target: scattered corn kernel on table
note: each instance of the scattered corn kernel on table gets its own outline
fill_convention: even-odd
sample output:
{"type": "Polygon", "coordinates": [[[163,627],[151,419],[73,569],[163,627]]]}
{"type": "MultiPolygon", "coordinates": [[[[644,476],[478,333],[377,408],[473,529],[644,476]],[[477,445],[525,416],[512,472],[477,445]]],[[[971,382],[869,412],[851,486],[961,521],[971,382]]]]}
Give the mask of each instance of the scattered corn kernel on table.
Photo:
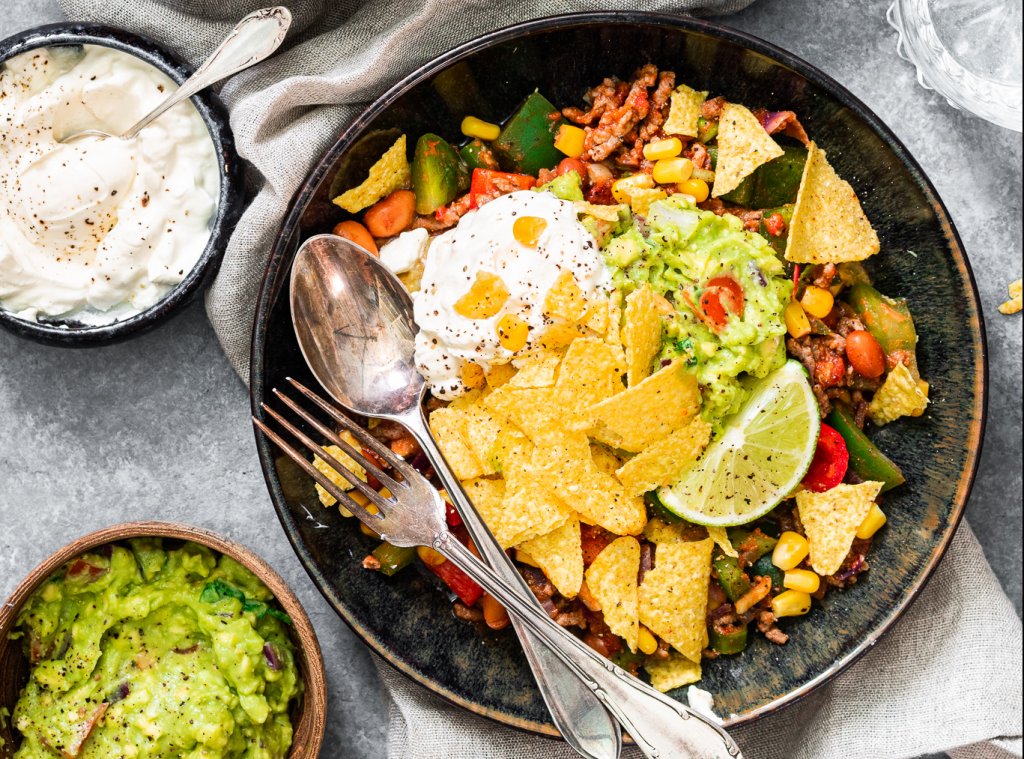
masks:
{"type": "MultiPolygon", "coordinates": [[[[345,745],[352,759],[381,756],[385,726],[368,715],[383,713],[384,700],[368,655],[307,579],[278,525],[260,473],[249,422],[247,393],[222,354],[199,303],[181,317],[138,340],[108,348],[74,351],[38,346],[0,331],[0,525],[0,596],[6,596],[29,569],[58,546],[87,531],[119,521],[153,518],[184,521],[214,529],[257,549],[290,582],[308,610],[323,646],[331,691],[327,746],[345,745]]],[[[896,56],[894,32],[885,24],[885,0],[820,4],[810,0],[760,0],[744,12],[721,20],[794,51],[847,86],[890,124],[932,178],[957,223],[978,280],[988,332],[991,374],[989,419],[983,460],[967,515],[995,571],[1021,613],[1021,317],[1002,316],[996,308],[1006,299],[1006,284],[1021,275],[1021,142],[1019,136],[950,108],[941,97],[916,85],[913,68],[896,56]]],[[[13,0],[0,20],[0,37],[62,17],[53,0],[13,0]]]]}

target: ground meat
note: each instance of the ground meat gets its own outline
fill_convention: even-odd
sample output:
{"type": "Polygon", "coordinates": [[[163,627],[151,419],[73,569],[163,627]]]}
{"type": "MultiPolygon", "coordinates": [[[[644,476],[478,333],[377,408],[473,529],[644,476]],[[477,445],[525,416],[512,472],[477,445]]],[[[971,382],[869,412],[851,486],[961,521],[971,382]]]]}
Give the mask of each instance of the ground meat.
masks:
{"type": "MultiPolygon", "coordinates": [[[[740,218],[744,225],[745,230],[751,232],[758,232],[763,215],[763,211],[736,206],[728,206],[719,199],[713,198],[700,203],[698,207],[703,210],[710,211],[718,216],[731,215],[740,218]]],[[[695,157],[690,159],[695,162],[695,157]]]]}
{"type": "Polygon", "coordinates": [[[657,87],[650,97],[650,108],[648,114],[640,128],[638,137],[641,143],[649,141],[658,135],[668,115],[670,98],[675,85],[675,73],[670,71],[662,71],[658,76],[657,87]]]}
{"type": "Polygon", "coordinates": [[[625,137],[647,117],[650,107],[648,89],[654,85],[657,78],[657,68],[651,64],[647,64],[637,74],[629,89],[624,101],[618,108],[609,108],[602,113],[596,126],[586,128],[586,136],[584,142],[584,159],[592,161],[601,161],[612,155],[623,143],[625,137]]]}
{"type": "Polygon", "coordinates": [[[538,600],[542,602],[550,600],[555,593],[555,588],[540,569],[526,566],[519,566],[519,570],[530,589],[538,600]]]}
{"type": "Polygon", "coordinates": [[[837,272],[837,267],[833,262],[819,266],[815,266],[810,274],[812,284],[823,289],[828,289],[833,285],[837,272]]]}
{"type": "Polygon", "coordinates": [[[606,78],[602,83],[590,91],[583,99],[591,105],[588,110],[569,107],[562,110],[563,115],[572,122],[582,125],[587,125],[598,119],[607,111],[620,106],[625,98],[628,85],[622,82],[618,82],[610,78],[606,78]]]}
{"type": "Polygon", "coordinates": [[[777,627],[773,627],[766,632],[764,634],[767,640],[777,645],[783,645],[788,642],[789,636],[777,627]]]}
{"type": "Polygon", "coordinates": [[[639,568],[637,581],[638,585],[642,583],[645,575],[654,565],[654,554],[653,545],[645,541],[641,543],[639,568]]]}
{"type": "MultiPolygon", "coordinates": [[[[710,155],[705,145],[699,141],[695,141],[684,151],[683,155],[691,160],[695,168],[707,171],[711,170],[711,160],[710,155]]],[[[717,203],[721,206],[724,205],[721,201],[715,199],[709,203],[717,203]]],[[[700,207],[704,208],[703,203],[700,207]]],[[[708,210],[714,210],[710,208],[708,210]]]]}
{"type": "Polygon", "coordinates": [[[701,116],[708,121],[718,121],[720,117],[726,101],[725,97],[719,96],[704,102],[701,107],[701,116]]]}
{"type": "Polygon", "coordinates": [[[863,540],[855,539],[851,549],[840,568],[835,574],[825,578],[828,585],[838,588],[847,588],[855,584],[858,580],[858,575],[868,571],[869,567],[866,557],[867,553],[870,548],[870,540],[863,540]]]}
{"type": "Polygon", "coordinates": [[[586,628],[587,624],[584,609],[578,605],[565,610],[560,610],[554,619],[561,627],[575,627],[586,628]]]}
{"type": "Polygon", "coordinates": [[[483,620],[483,613],[478,607],[468,607],[460,601],[455,601],[452,606],[453,612],[458,619],[468,622],[479,622],[483,620]]]}

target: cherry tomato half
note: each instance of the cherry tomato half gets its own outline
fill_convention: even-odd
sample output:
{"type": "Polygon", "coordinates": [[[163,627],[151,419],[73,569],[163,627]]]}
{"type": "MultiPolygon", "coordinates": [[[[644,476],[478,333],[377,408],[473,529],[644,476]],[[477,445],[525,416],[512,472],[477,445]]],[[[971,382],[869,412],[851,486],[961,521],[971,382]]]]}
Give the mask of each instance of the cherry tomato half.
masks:
{"type": "Polygon", "coordinates": [[[582,180],[587,178],[587,174],[586,163],[576,158],[568,157],[561,160],[555,169],[554,173],[557,177],[575,170],[582,180]]]}
{"type": "Polygon", "coordinates": [[[743,311],[745,300],[742,286],[732,277],[720,276],[711,279],[706,284],[700,299],[700,307],[706,320],[712,328],[721,329],[727,324],[729,314],[740,315],[743,311]]]}
{"type": "Polygon", "coordinates": [[[823,492],[829,490],[842,482],[847,470],[849,462],[849,456],[846,443],[840,433],[823,422],[820,427],[819,439],[813,460],[803,480],[804,487],[814,492],[823,492]]]}

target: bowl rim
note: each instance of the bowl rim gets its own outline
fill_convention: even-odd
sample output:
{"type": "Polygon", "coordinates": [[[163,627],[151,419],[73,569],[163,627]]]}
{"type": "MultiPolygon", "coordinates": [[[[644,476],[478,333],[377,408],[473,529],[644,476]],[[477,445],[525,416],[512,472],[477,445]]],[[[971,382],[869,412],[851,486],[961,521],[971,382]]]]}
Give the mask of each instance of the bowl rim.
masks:
{"type": "Polygon", "coordinates": [[[302,717],[293,727],[293,735],[299,733],[299,726],[308,723],[310,742],[289,749],[289,759],[314,759],[318,756],[326,728],[326,682],[322,652],[313,626],[302,604],[283,578],[259,555],[250,548],[204,528],[177,522],[149,521],[134,521],[115,524],[79,536],[42,560],[21,580],[0,608],[0,631],[8,630],[14,623],[25,602],[55,571],[69,561],[94,548],[139,537],[153,537],[184,540],[201,544],[233,559],[255,574],[271,592],[291,619],[303,672],[302,717]]]}
{"type": "MultiPolygon", "coordinates": [[[[294,253],[288,243],[297,228],[300,216],[328,171],[377,116],[414,87],[455,63],[498,44],[540,33],[615,24],[652,27],[665,31],[702,34],[734,44],[769,58],[817,86],[858,115],[909,170],[941,225],[949,253],[966,287],[969,311],[968,318],[977,360],[973,375],[974,402],[967,440],[968,455],[957,485],[947,526],[913,585],[878,625],[848,653],[800,687],[743,715],[724,718],[723,725],[729,729],[750,723],[800,701],[854,664],[888,632],[920,595],[947,550],[961,522],[980,462],[987,416],[988,386],[987,340],[976,281],[960,237],[950,215],[929,178],[896,134],[864,103],[839,82],[799,56],[748,33],[712,21],[668,13],[627,10],[623,11],[592,11],[553,15],[514,24],[474,37],[415,68],[361,111],[322,155],[291,200],[275,240],[262,280],[253,327],[249,384],[252,415],[262,419],[264,351],[272,304],[271,291],[282,267],[289,264],[294,253]]],[[[552,723],[519,718],[478,704],[421,675],[374,641],[371,631],[361,626],[341,603],[336,603],[328,579],[303,549],[277,479],[272,446],[254,430],[258,454],[267,487],[285,533],[305,570],[326,600],[359,638],[396,670],[448,702],[505,725],[543,736],[560,737],[552,723]]]]}
{"type": "MultiPolygon", "coordinates": [[[[230,236],[243,211],[244,199],[242,162],[237,154],[227,111],[217,95],[208,88],[190,99],[199,114],[213,143],[218,165],[217,207],[211,222],[210,236],[203,251],[184,278],[150,307],[123,320],[103,325],[71,327],[19,318],[14,312],[0,307],[0,325],[17,335],[52,345],[71,347],[87,347],[117,342],[143,333],[182,309],[208,284],[217,273],[230,236]]],[[[0,41],[0,65],[18,54],[45,47],[84,45],[104,46],[129,54],[153,66],[180,85],[196,69],[167,46],[148,37],[105,24],[80,22],[60,22],[29,28],[0,41]]]]}

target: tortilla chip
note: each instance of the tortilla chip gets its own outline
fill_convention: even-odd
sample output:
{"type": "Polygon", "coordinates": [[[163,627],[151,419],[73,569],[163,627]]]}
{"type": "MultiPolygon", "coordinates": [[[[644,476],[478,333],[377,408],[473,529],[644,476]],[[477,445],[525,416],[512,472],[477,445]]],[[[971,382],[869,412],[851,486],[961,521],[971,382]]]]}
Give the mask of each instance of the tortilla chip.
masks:
{"type": "Polygon", "coordinates": [[[592,460],[596,469],[601,472],[614,476],[623,463],[622,460],[609,448],[601,444],[591,444],[590,448],[592,460]]]}
{"type": "Polygon", "coordinates": [[[520,388],[542,388],[554,386],[558,374],[558,370],[563,357],[561,352],[546,350],[532,351],[514,359],[513,363],[518,370],[516,374],[507,383],[509,387],[520,388]]]}
{"type": "Polygon", "coordinates": [[[607,333],[610,308],[610,299],[603,297],[598,297],[588,302],[587,312],[583,321],[583,325],[588,329],[600,336],[604,337],[607,333]]]}
{"type": "Polygon", "coordinates": [[[998,307],[999,312],[1005,315],[1011,315],[1020,312],[1024,306],[1024,297],[1022,297],[1022,280],[1019,279],[1012,282],[1008,285],[1008,289],[1009,299],[998,307]]]}
{"type": "MultiPolygon", "coordinates": [[[[367,478],[365,469],[344,452],[338,445],[323,446],[323,449],[360,479],[365,482],[367,478]]],[[[354,486],[318,455],[314,455],[313,462],[314,467],[323,474],[334,484],[344,491],[351,490],[354,486]]],[[[331,507],[338,503],[336,498],[326,491],[319,483],[315,483],[315,488],[322,506],[331,507]]],[[[340,438],[357,450],[361,449],[361,445],[349,431],[344,431],[339,434],[340,438]]],[[[339,506],[344,516],[353,516],[350,512],[343,507],[339,506]]]]}
{"type": "Polygon", "coordinates": [[[625,350],[629,386],[637,384],[650,375],[654,360],[661,348],[662,325],[655,293],[649,286],[644,285],[627,296],[624,317],[625,323],[621,333],[625,350]]]}
{"type": "Polygon", "coordinates": [[[919,416],[927,406],[928,402],[927,394],[905,365],[900,363],[888,374],[883,384],[875,393],[867,408],[868,416],[874,424],[881,426],[903,416],[919,416]]]}
{"type": "Polygon", "coordinates": [[[697,682],[702,678],[700,662],[694,662],[685,657],[671,651],[669,658],[663,660],[653,659],[648,659],[644,666],[650,678],[651,686],[663,693],[697,682]]]}
{"type": "Polygon", "coordinates": [[[493,469],[496,474],[502,474],[511,458],[524,446],[528,446],[532,444],[528,437],[520,430],[511,426],[503,426],[496,437],[487,455],[487,466],[493,469]]]}
{"type": "Polygon", "coordinates": [[[646,509],[642,499],[627,493],[615,477],[598,469],[591,457],[590,443],[582,432],[565,431],[561,436],[550,436],[533,450],[533,469],[536,480],[545,483],[561,500],[577,511],[584,522],[601,526],[618,535],[635,535],[641,533],[646,523],[646,509]]]}
{"type": "Polygon", "coordinates": [[[546,327],[539,340],[540,347],[546,350],[558,350],[564,348],[583,335],[583,330],[579,325],[563,322],[556,322],[546,327]]]}
{"type": "Polygon", "coordinates": [[[866,482],[857,485],[841,484],[827,491],[820,493],[803,490],[797,493],[796,500],[800,518],[810,546],[809,561],[814,571],[823,576],[833,575],[839,570],[852,545],[856,532],[869,512],[883,486],[882,482],[866,482]]]}
{"type": "Polygon", "coordinates": [[[685,370],[681,358],[676,360],[641,382],[586,410],[584,415],[588,423],[591,437],[612,447],[633,452],[639,452],[684,426],[699,411],[700,395],[695,377],[685,370]]]}
{"type": "Polygon", "coordinates": [[[609,544],[602,550],[586,570],[585,576],[588,588],[600,604],[605,622],[611,631],[625,640],[631,651],[636,652],[639,633],[639,621],[637,580],[640,562],[640,543],[633,537],[620,537],[609,544]]]}
{"type": "Polygon", "coordinates": [[[460,480],[469,480],[481,476],[484,472],[484,468],[469,446],[466,436],[466,426],[469,418],[464,411],[450,406],[432,410],[429,420],[431,431],[454,475],[460,480]]]}
{"type": "Polygon", "coordinates": [[[826,153],[811,142],[790,225],[785,255],[786,260],[798,263],[822,264],[861,261],[877,253],[880,248],[879,239],[864,212],[853,188],[838,176],[827,160],[826,153]]]}
{"type": "Polygon", "coordinates": [[[504,503],[506,484],[502,479],[487,479],[481,478],[462,482],[463,489],[488,528],[496,535],[501,526],[504,516],[504,503]]]}
{"type": "Polygon", "coordinates": [[[670,523],[654,517],[645,526],[643,534],[647,540],[656,544],[676,542],[690,542],[707,538],[707,532],[704,527],[681,520],[677,522],[670,523]]]}
{"type": "Polygon", "coordinates": [[[557,495],[542,477],[538,476],[533,467],[533,445],[528,443],[518,448],[510,450],[504,462],[503,471],[506,484],[502,519],[496,529],[492,529],[500,545],[505,548],[523,543],[539,536],[548,534],[565,524],[573,516],[573,512],[557,495]]]}
{"type": "Polygon", "coordinates": [[[591,216],[599,220],[611,223],[617,223],[620,219],[620,213],[628,209],[625,204],[610,205],[600,204],[593,204],[583,201],[576,201],[572,203],[578,215],[584,215],[591,216]]]}
{"type": "Polygon", "coordinates": [[[719,197],[736,189],[744,179],[760,166],[784,154],[783,149],[773,140],[750,110],[738,104],[726,103],[721,112],[717,140],[718,152],[712,196],[719,197]]]}
{"type": "Polygon", "coordinates": [[[333,203],[351,213],[356,213],[384,198],[396,190],[409,187],[411,183],[411,167],[406,156],[406,137],[403,133],[396,141],[370,169],[367,179],[357,186],[348,190],[341,195],[333,199],[333,203]]]}
{"type": "Polygon", "coordinates": [[[671,96],[669,114],[663,126],[663,131],[670,135],[683,135],[689,137],[697,137],[698,131],[698,122],[701,112],[701,108],[708,95],[708,91],[697,91],[684,84],[680,84],[676,87],[671,96]]]}
{"type": "Polygon", "coordinates": [[[562,596],[572,599],[577,596],[584,577],[584,569],[579,518],[571,517],[566,523],[557,529],[545,535],[539,536],[519,545],[518,551],[524,553],[536,566],[540,568],[562,596]]]}
{"type": "Polygon", "coordinates": [[[713,542],[710,538],[701,541],[660,543],[655,552],[655,567],[645,573],[643,581],[638,590],[640,622],[693,662],[700,662],[702,649],[707,645],[706,611],[713,542]]]}
{"type": "Polygon", "coordinates": [[[610,296],[609,303],[608,322],[605,337],[606,342],[617,345],[621,345],[622,301],[622,297],[620,292],[616,291],[610,296]]]}
{"type": "Polygon", "coordinates": [[[596,338],[581,338],[573,341],[562,362],[556,387],[555,402],[563,416],[568,409],[578,414],[624,390],[621,378],[626,371],[622,349],[596,338]]]}
{"type": "Polygon", "coordinates": [[[712,427],[702,419],[695,417],[686,425],[648,447],[627,462],[616,473],[620,481],[628,492],[639,495],[673,483],[686,468],[699,457],[709,443],[712,427]]]}
{"type": "Polygon", "coordinates": [[[483,404],[499,418],[519,428],[534,442],[539,442],[551,435],[559,432],[564,425],[564,415],[555,402],[555,389],[550,387],[532,388],[520,388],[513,386],[511,382],[494,391],[483,399],[483,404]]]}
{"type": "Polygon", "coordinates": [[[481,468],[483,475],[500,474],[494,455],[495,444],[504,427],[499,419],[488,410],[483,404],[479,402],[468,407],[462,412],[463,418],[461,429],[463,439],[481,468]]]}
{"type": "Polygon", "coordinates": [[[712,526],[706,528],[709,536],[722,551],[726,555],[733,558],[737,558],[739,554],[733,546],[727,532],[726,528],[722,527],[716,527],[712,526]]]}
{"type": "Polygon", "coordinates": [[[549,318],[563,321],[575,324],[582,320],[587,310],[587,303],[579,286],[572,272],[564,269],[548,293],[545,300],[543,315],[549,318]]]}

